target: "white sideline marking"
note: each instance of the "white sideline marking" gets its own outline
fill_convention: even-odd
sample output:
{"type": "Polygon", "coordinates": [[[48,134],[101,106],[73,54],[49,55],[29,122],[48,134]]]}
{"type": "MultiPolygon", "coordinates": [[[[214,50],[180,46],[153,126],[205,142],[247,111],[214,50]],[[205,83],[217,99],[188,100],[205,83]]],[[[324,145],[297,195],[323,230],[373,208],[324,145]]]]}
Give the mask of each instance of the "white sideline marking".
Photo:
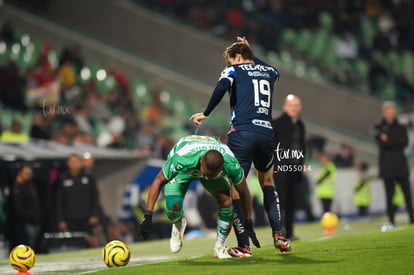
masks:
{"type": "MultiPolygon", "coordinates": [[[[99,271],[107,268],[100,258],[98,261],[96,258],[74,258],[63,261],[51,262],[37,262],[33,268],[28,272],[38,275],[45,274],[51,275],[55,272],[59,272],[70,271],[76,272],[77,270],[81,273],[75,273],[78,274],[86,274],[99,271]]],[[[153,256],[149,257],[132,257],[128,266],[137,265],[141,265],[156,262],[170,260],[177,257],[169,256],[153,256]]],[[[17,273],[10,265],[2,265],[0,268],[0,274],[5,275],[13,275],[17,273]]]]}

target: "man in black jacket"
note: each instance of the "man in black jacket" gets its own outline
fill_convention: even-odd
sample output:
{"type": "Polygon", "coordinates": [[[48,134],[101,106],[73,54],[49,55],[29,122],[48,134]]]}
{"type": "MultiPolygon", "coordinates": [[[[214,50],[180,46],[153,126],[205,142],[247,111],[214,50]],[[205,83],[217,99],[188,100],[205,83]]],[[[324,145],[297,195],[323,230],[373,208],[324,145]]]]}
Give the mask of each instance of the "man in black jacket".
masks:
{"type": "Polygon", "coordinates": [[[288,95],[285,100],[283,107],[284,113],[272,122],[276,147],[275,154],[275,167],[274,180],[279,197],[283,223],[286,231],[286,237],[294,241],[293,226],[295,214],[297,192],[299,192],[299,185],[302,179],[302,174],[304,171],[305,137],[305,128],[304,124],[300,118],[302,107],[300,98],[294,95],[288,95]]]}
{"type": "Polygon", "coordinates": [[[390,222],[389,227],[394,229],[395,223],[395,208],[393,207],[392,200],[395,190],[395,184],[400,184],[402,190],[404,194],[405,201],[410,223],[414,223],[412,200],[409,178],[409,170],[407,160],[404,154],[404,149],[408,144],[407,129],[396,120],[397,110],[395,103],[391,101],[387,101],[383,103],[382,110],[383,119],[375,126],[375,138],[379,146],[379,170],[380,176],[384,181],[386,196],[386,202],[387,214],[390,222]]]}
{"type": "Polygon", "coordinates": [[[17,243],[12,242],[12,246],[22,243],[30,246],[34,249],[38,249],[41,236],[42,211],[36,187],[33,181],[33,171],[32,167],[25,163],[18,172],[15,183],[14,183],[11,194],[11,198],[13,206],[13,212],[15,223],[13,228],[17,243]]]}
{"type": "Polygon", "coordinates": [[[67,164],[69,169],[69,173],[63,176],[59,183],[57,194],[57,217],[59,230],[63,232],[67,231],[72,232],[86,232],[92,235],[94,227],[99,223],[98,217],[99,203],[98,193],[96,183],[92,176],[87,174],[82,171],[82,161],[80,155],[73,154],[67,158],[67,164]]]}

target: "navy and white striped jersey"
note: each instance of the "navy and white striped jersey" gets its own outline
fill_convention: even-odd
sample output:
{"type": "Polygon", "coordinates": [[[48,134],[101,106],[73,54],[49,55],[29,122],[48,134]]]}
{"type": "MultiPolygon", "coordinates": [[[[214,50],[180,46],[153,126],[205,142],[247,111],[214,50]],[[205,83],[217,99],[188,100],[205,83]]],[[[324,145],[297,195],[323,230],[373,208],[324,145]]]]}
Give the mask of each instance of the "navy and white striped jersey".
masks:
{"type": "Polygon", "coordinates": [[[231,123],[229,132],[240,131],[252,131],[262,133],[266,133],[273,130],[271,125],[272,115],[272,99],[274,86],[278,79],[279,75],[278,71],[273,67],[255,58],[255,63],[246,63],[229,66],[223,70],[209,103],[203,114],[207,116],[221,100],[227,90],[230,97],[230,116],[231,123]]]}

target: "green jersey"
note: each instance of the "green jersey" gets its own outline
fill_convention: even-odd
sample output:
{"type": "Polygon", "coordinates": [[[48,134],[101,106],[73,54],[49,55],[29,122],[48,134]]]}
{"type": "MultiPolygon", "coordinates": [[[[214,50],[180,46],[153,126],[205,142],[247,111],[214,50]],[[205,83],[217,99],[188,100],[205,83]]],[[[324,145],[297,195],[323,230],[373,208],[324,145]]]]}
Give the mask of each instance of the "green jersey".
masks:
{"type": "Polygon", "coordinates": [[[202,175],[200,169],[200,157],[210,150],[217,150],[223,155],[224,161],[223,171],[216,178],[227,177],[236,185],[242,181],[244,173],[238,161],[228,146],[213,138],[208,136],[191,135],[191,136],[182,137],[172,149],[169,154],[166,162],[163,166],[162,170],[166,179],[170,181],[178,175],[183,175],[183,174],[192,179],[201,179],[202,175]]]}

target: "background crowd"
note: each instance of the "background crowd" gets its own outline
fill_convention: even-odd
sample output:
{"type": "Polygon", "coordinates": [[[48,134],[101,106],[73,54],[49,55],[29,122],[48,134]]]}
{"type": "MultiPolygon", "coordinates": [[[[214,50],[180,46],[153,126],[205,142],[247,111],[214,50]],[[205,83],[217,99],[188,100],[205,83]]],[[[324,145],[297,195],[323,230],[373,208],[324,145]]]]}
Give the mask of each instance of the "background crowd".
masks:
{"type": "MultiPolygon", "coordinates": [[[[192,1],[186,0],[176,1],[160,0],[156,1],[134,0],[139,4],[176,19],[214,35],[229,40],[238,35],[243,34],[266,52],[274,52],[285,55],[292,55],[301,60],[305,60],[305,64],[318,68],[327,79],[355,90],[363,91],[377,97],[397,100],[408,109],[412,106],[414,98],[414,27],[411,18],[414,7],[413,1],[371,0],[344,0],[338,1],[304,0],[291,1],[283,0],[260,0],[192,1]]],[[[285,58],[281,58],[282,64],[285,58]]]]}

